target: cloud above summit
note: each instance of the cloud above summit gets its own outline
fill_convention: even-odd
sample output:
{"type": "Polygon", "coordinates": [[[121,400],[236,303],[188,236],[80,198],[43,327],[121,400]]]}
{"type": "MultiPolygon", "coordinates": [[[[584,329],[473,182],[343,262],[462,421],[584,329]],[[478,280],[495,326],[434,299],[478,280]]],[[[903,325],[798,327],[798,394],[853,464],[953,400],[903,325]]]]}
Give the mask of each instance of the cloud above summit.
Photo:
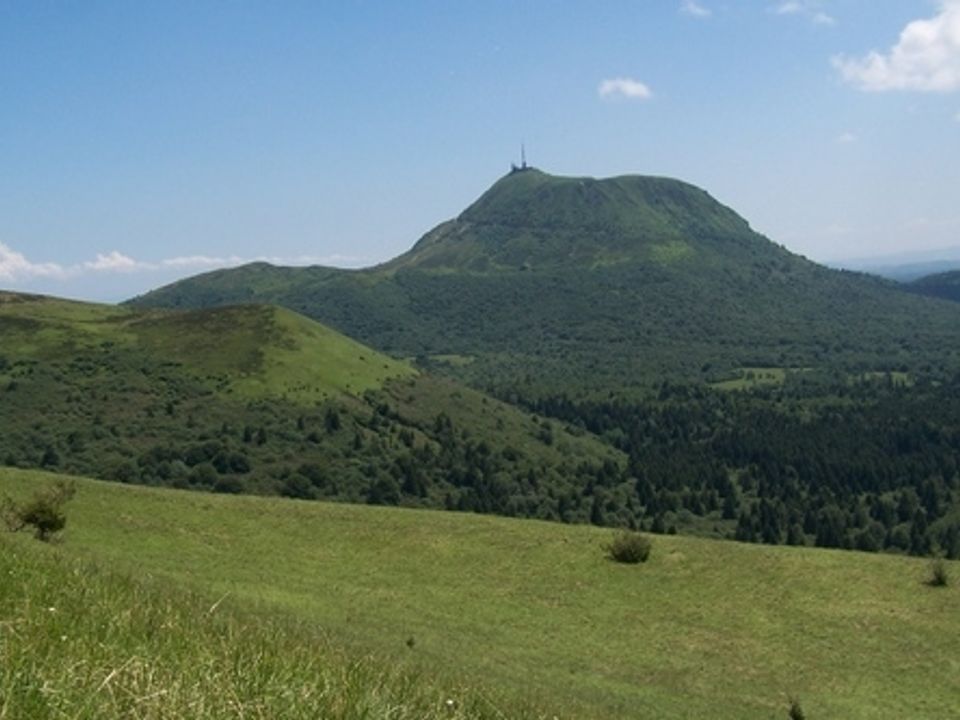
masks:
{"type": "Polygon", "coordinates": [[[897,43],[886,52],[872,51],[861,57],[836,56],[831,61],[843,80],[863,91],[872,92],[906,91],[947,93],[960,89],[960,0],[946,0],[940,4],[940,12],[932,18],[913,20],[901,32],[897,43]]]}

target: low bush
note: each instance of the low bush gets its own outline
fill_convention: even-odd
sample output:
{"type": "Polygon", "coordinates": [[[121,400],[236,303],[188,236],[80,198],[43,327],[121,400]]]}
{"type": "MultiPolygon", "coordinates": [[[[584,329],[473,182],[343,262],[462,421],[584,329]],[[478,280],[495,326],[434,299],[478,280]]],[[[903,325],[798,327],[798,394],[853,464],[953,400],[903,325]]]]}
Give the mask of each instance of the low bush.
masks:
{"type": "Polygon", "coordinates": [[[51,487],[38,491],[28,500],[23,503],[17,503],[5,497],[0,505],[0,514],[9,531],[16,532],[28,527],[32,528],[37,539],[46,542],[65,527],[66,517],[62,509],[63,505],[75,495],[75,485],[72,481],[58,480],[51,487]]]}
{"type": "Polygon", "coordinates": [[[622,531],[615,535],[607,549],[609,558],[617,562],[632,564],[646,562],[649,557],[652,545],[650,540],[639,532],[627,531],[622,531]]]}
{"type": "Polygon", "coordinates": [[[806,716],[800,704],[799,700],[793,698],[790,702],[788,717],[792,720],[805,720],[806,716]]]}
{"type": "Polygon", "coordinates": [[[931,562],[930,569],[930,575],[926,582],[930,587],[946,587],[949,583],[949,576],[946,564],[943,558],[936,558],[931,562]]]}

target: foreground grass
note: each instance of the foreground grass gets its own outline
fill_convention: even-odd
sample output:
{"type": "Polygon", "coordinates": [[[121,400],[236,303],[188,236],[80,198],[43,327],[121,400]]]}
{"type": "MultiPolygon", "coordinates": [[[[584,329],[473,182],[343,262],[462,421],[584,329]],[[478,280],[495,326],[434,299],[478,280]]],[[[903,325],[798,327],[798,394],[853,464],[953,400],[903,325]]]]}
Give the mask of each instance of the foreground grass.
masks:
{"type": "MultiPolygon", "coordinates": [[[[345,720],[376,718],[431,720],[438,718],[501,718],[505,716],[476,691],[450,687],[445,691],[410,668],[390,664],[387,659],[342,652],[330,646],[315,626],[237,609],[227,598],[215,603],[157,580],[133,580],[127,573],[109,572],[22,537],[0,536],[0,718],[40,720],[46,718],[335,718],[345,720]]],[[[513,707],[510,716],[525,712],[513,707]]]]}
{"type": "MultiPolygon", "coordinates": [[[[225,605],[250,605],[319,629],[352,651],[397,657],[430,675],[498,689],[519,702],[531,701],[560,717],[785,718],[790,697],[797,697],[809,718],[940,718],[960,715],[960,592],[956,583],[941,589],[926,587],[928,561],[900,557],[798,548],[752,546],[682,537],[657,537],[648,564],[622,567],[603,558],[608,530],[464,515],[238,497],[223,497],[83,482],[69,510],[69,526],[59,553],[171,580],[193,588],[206,599],[186,614],[204,618],[213,599],[226,595],[225,605]]],[[[0,491],[21,495],[49,479],[36,472],[0,471],[0,491]]],[[[238,662],[222,679],[225,689],[248,682],[249,662],[238,662]]],[[[313,635],[305,633],[277,654],[309,652],[313,635]]],[[[179,669],[195,683],[212,661],[186,663],[179,669]]],[[[104,663],[92,687],[128,658],[121,653],[114,665],[104,663]]],[[[184,625],[168,642],[186,642],[196,626],[184,625]]],[[[246,653],[225,633],[226,652],[246,653]]],[[[82,652],[62,665],[85,668],[82,652]]],[[[368,717],[405,717],[374,711],[368,717]]]]}

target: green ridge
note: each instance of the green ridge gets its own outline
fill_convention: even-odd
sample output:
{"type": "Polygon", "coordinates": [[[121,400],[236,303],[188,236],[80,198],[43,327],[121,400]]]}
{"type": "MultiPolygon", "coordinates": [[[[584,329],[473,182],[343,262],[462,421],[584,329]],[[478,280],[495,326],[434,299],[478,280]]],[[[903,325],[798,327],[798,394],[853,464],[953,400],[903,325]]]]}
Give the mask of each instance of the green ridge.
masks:
{"type": "Polygon", "coordinates": [[[905,284],[906,289],[913,293],[948,300],[955,302],[960,302],[960,271],[950,271],[926,276],[905,284]]]}

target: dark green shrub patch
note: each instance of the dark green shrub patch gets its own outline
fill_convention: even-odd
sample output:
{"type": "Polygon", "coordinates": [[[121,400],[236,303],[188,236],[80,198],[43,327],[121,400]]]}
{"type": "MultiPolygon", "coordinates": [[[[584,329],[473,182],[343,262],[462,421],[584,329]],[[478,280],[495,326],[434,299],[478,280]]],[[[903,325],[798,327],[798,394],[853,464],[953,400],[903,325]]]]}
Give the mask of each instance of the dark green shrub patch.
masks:
{"type": "Polygon", "coordinates": [[[631,564],[646,562],[651,552],[651,541],[645,536],[637,532],[629,531],[620,531],[607,547],[609,558],[617,562],[631,564]]]}

